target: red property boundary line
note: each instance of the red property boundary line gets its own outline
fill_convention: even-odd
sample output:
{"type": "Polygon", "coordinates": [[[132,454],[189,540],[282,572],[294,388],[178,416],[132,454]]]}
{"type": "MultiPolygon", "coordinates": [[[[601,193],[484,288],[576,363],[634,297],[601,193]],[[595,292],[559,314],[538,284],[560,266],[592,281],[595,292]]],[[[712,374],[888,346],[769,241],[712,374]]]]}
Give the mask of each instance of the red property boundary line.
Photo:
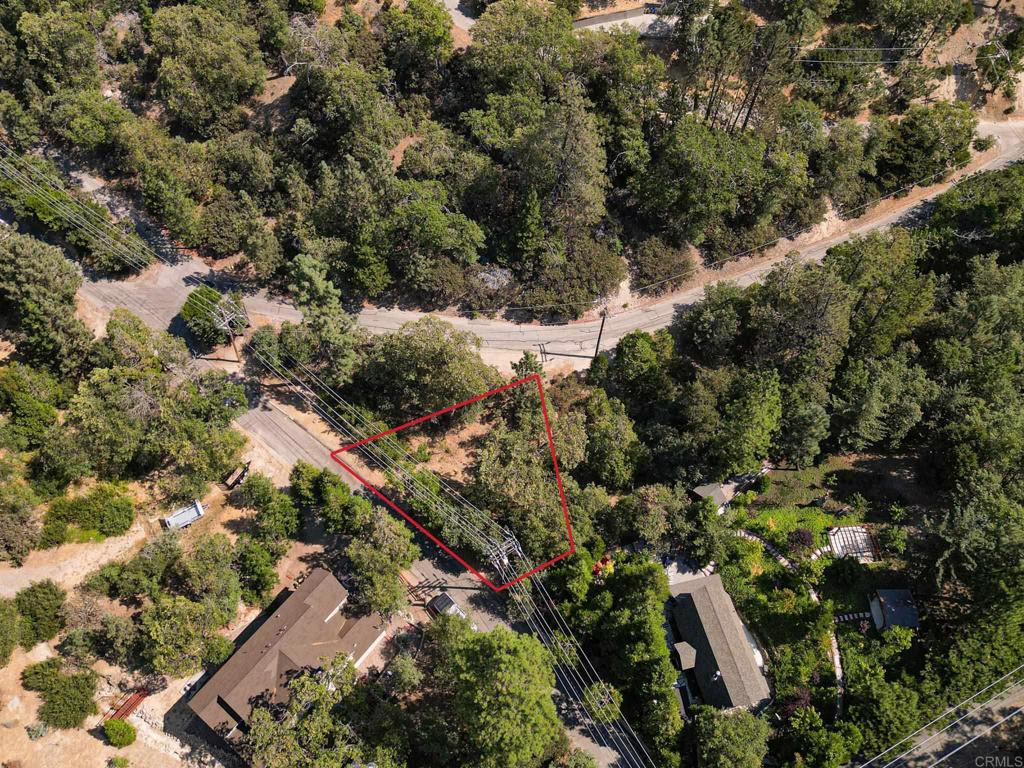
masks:
{"type": "Polygon", "coordinates": [[[555,446],[540,375],[533,374],[374,435],[341,447],[330,454],[331,458],[386,505],[441,548],[481,581],[496,592],[501,592],[546,568],[574,554],[576,547],[559,467],[555,446]],[[558,492],[568,536],[569,548],[563,552],[505,583],[496,585],[413,517],[381,492],[378,488],[358,474],[356,470],[340,458],[341,454],[351,451],[380,438],[385,437],[522,385],[532,381],[537,387],[546,434],[552,459],[558,492]]]}

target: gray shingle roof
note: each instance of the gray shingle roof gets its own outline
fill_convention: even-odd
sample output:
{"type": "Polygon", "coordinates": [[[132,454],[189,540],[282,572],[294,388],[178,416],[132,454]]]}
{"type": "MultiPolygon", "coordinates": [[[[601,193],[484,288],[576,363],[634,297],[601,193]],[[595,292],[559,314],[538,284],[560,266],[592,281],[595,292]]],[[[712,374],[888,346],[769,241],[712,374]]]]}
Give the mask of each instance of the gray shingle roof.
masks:
{"type": "Polygon", "coordinates": [[[910,590],[904,589],[878,589],[870,600],[873,618],[878,629],[882,629],[894,626],[900,626],[916,629],[919,625],[919,614],[910,590]]]}
{"type": "Polygon", "coordinates": [[[681,583],[675,599],[673,616],[682,641],[692,646],[695,651],[693,667],[701,694],[706,703],[721,707],[756,707],[770,696],[768,684],[754,657],[754,653],[732,601],[717,574],[681,583]]]}

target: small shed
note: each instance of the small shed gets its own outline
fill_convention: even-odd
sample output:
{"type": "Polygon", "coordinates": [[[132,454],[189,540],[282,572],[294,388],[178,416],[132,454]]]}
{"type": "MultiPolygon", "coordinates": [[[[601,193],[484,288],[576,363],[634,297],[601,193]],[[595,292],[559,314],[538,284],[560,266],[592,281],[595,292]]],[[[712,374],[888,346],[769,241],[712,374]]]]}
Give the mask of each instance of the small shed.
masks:
{"type": "Polygon", "coordinates": [[[722,483],[714,483],[694,487],[691,492],[692,497],[697,500],[710,498],[713,502],[719,511],[723,511],[735,494],[733,488],[729,487],[722,483]]]}
{"type": "Polygon", "coordinates": [[[170,530],[176,530],[186,528],[203,516],[204,509],[200,500],[196,500],[190,505],[179,509],[163,519],[164,526],[170,530]]]}
{"type": "Polygon", "coordinates": [[[879,631],[895,626],[917,629],[919,625],[918,611],[910,590],[904,589],[879,589],[871,596],[870,605],[873,622],[879,631]]]}

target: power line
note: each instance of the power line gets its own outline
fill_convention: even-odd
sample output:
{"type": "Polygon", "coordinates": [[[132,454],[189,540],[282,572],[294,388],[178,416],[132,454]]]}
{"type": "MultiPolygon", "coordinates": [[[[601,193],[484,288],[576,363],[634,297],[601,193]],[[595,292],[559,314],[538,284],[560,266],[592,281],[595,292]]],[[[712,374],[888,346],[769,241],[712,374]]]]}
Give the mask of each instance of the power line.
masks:
{"type": "Polygon", "coordinates": [[[1024,711],[1024,706],[1022,706],[973,737],[966,742],[950,752],[944,755],[938,760],[932,764],[932,768],[944,762],[950,757],[962,750],[978,739],[988,734],[993,730],[1017,715],[1024,711]]]}
{"type": "Polygon", "coordinates": [[[901,745],[914,738],[959,709],[982,693],[984,693],[1024,668],[1024,664],[1021,664],[988,685],[972,694],[958,703],[950,707],[941,714],[915,731],[865,762],[860,764],[857,768],[866,768],[896,749],[901,745]]]}
{"type": "MultiPolygon", "coordinates": [[[[469,540],[485,551],[497,541],[461,515],[467,511],[479,522],[486,522],[507,536],[521,554],[521,549],[512,535],[442,481],[441,487],[463,510],[450,506],[379,447],[367,441],[359,449],[392,476],[407,481],[402,483],[406,490],[422,500],[436,505],[449,521],[468,536],[469,540]]],[[[639,751],[615,724],[626,719],[617,711],[616,723],[601,723],[588,706],[585,679],[562,653],[564,687],[580,709],[588,715],[587,726],[592,732],[599,725],[620,754],[630,766],[654,765],[638,738],[639,751]],[[640,757],[640,750],[647,758],[646,764],[640,757]]],[[[276,363],[263,354],[256,345],[250,345],[249,352],[264,368],[294,391],[322,418],[343,437],[357,443],[364,439],[360,430],[328,403],[300,377],[281,362],[276,363]]],[[[61,212],[79,227],[88,230],[108,246],[118,242],[109,236],[110,222],[93,223],[76,211],[74,205],[61,202],[61,212]]],[[[20,172],[15,164],[0,160],[0,170],[4,175],[52,201],[45,187],[20,172]]],[[[367,417],[345,401],[305,365],[298,363],[354,420],[369,424],[367,417]]],[[[555,639],[542,611],[536,610],[531,625],[540,638],[555,639]]],[[[137,255],[115,246],[114,254],[129,264],[139,264],[137,255]]],[[[221,308],[221,304],[198,294],[194,300],[214,312],[221,308]]],[[[513,585],[536,607],[523,580],[513,585]]],[[[557,607],[548,595],[548,609],[552,616],[557,615],[557,607]]],[[[170,263],[143,243],[146,250],[165,264],[170,263]]],[[[494,565],[500,572],[505,573],[504,564],[495,560],[494,565]]],[[[597,677],[591,685],[600,684],[606,692],[607,687],[597,677]]],[[[233,333],[228,320],[226,331],[233,333]]],[[[237,309],[244,317],[244,306],[237,309]]],[[[388,436],[389,444],[398,445],[388,436]]],[[[199,279],[207,285],[212,281],[199,279]]],[[[628,732],[635,738],[631,726],[628,732]]],[[[509,580],[516,577],[514,570],[509,580]]],[[[400,449],[411,459],[407,451],[400,449]]]]}

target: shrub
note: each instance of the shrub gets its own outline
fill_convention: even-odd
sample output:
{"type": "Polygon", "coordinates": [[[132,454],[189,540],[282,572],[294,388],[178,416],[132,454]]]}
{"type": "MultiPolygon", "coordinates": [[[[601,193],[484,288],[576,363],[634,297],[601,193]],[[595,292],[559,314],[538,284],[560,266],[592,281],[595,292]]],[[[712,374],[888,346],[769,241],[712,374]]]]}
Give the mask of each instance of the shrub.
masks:
{"type": "Polygon", "coordinates": [[[129,761],[127,757],[120,756],[108,758],[107,764],[107,768],[129,768],[129,761]]]}
{"type": "Polygon", "coordinates": [[[693,258],[685,248],[674,248],[657,237],[650,237],[640,243],[629,251],[629,258],[632,274],[632,280],[644,293],[658,295],[676,288],[692,277],[696,270],[693,258]]]}
{"type": "Polygon", "coordinates": [[[755,484],[755,490],[760,495],[766,494],[771,488],[772,483],[771,478],[766,474],[764,474],[759,476],[755,484]]]}
{"type": "Polygon", "coordinates": [[[49,729],[44,723],[38,722],[34,722],[26,727],[26,732],[30,741],[35,741],[43,737],[48,733],[49,729]]]}
{"type": "Polygon", "coordinates": [[[23,688],[30,691],[43,692],[49,690],[59,682],[61,675],[61,661],[58,656],[41,662],[29,665],[22,672],[20,677],[23,688]]]}
{"type": "Polygon", "coordinates": [[[973,148],[979,152],[983,152],[991,148],[995,145],[996,141],[995,137],[991,135],[987,135],[983,137],[977,137],[973,142],[973,148]]]}
{"type": "Polygon", "coordinates": [[[15,598],[18,611],[21,616],[20,644],[27,649],[32,647],[38,643],[52,639],[64,627],[61,612],[66,593],[50,579],[32,584],[18,592],[15,598]]]}
{"type": "Polygon", "coordinates": [[[880,535],[881,545],[885,550],[896,555],[901,555],[905,553],[908,543],[908,533],[906,527],[898,525],[887,525],[882,528],[880,535]]]}
{"type": "Polygon", "coordinates": [[[797,528],[789,533],[787,540],[790,551],[796,553],[802,553],[812,548],[814,544],[814,535],[808,528],[797,528]]]}
{"type": "Polygon", "coordinates": [[[208,638],[203,648],[202,657],[203,661],[207,664],[216,666],[221,664],[227,660],[232,654],[235,648],[233,642],[229,639],[220,635],[214,635],[208,638]]]}
{"type": "Polygon", "coordinates": [[[56,728],[67,729],[79,727],[89,715],[95,714],[97,709],[94,699],[97,677],[90,669],[73,674],[65,674],[61,669],[61,659],[56,657],[27,667],[21,674],[22,686],[27,690],[37,691],[42,695],[43,703],[39,711],[39,718],[42,723],[56,728]]]}
{"type": "Polygon", "coordinates": [[[131,724],[124,720],[120,719],[109,719],[104,724],[104,733],[109,743],[116,748],[122,748],[128,746],[134,742],[136,738],[136,730],[131,724]]]}
{"type": "Polygon", "coordinates": [[[237,330],[244,327],[245,321],[241,308],[241,296],[223,296],[214,288],[204,285],[195,289],[190,293],[180,311],[180,316],[188,328],[202,343],[213,345],[228,341],[225,320],[229,318],[231,328],[237,330]]]}
{"type": "Polygon", "coordinates": [[[95,531],[105,537],[120,535],[126,532],[133,522],[135,514],[134,502],[121,488],[111,483],[100,483],[87,495],[75,498],[62,498],[55,501],[47,511],[40,541],[42,548],[57,546],[68,541],[69,526],[74,525],[85,531],[95,531]]]}
{"type": "Polygon", "coordinates": [[[6,666],[15,647],[19,640],[19,618],[15,602],[11,600],[0,599],[0,667],[6,666]]]}

